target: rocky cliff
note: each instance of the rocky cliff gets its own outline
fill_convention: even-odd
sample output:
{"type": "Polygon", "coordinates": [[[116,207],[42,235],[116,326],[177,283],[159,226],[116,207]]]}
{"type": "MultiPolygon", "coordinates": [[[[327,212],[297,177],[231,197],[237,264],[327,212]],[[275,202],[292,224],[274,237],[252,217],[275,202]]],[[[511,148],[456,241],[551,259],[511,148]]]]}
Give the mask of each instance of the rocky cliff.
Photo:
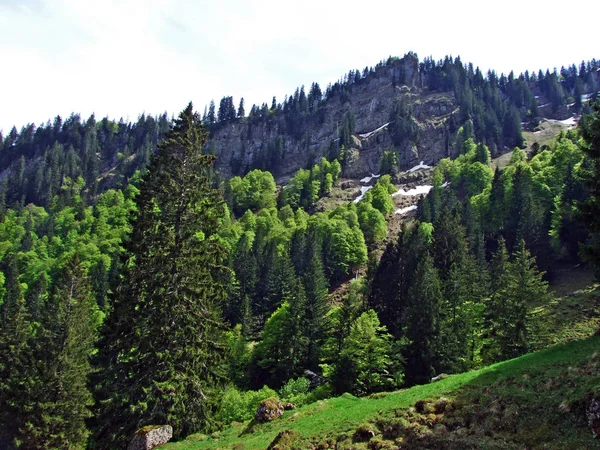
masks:
{"type": "Polygon", "coordinates": [[[358,177],[377,172],[382,152],[396,147],[401,168],[411,167],[421,161],[431,165],[453,153],[454,131],[447,120],[459,110],[452,92],[432,93],[424,89],[417,56],[409,55],[376,69],[372,74],[353,85],[347,94],[333,96],[324,103],[318,114],[308,117],[305,121],[301,137],[290,135],[286,130],[285,122],[266,118],[258,121],[247,118],[239,119],[223,124],[211,132],[209,147],[218,155],[217,166],[226,178],[232,175],[232,161],[236,160],[241,167],[251,167],[260,152],[278,139],[283,150],[282,161],[275,172],[279,180],[285,179],[300,168],[305,167],[314,160],[327,155],[331,147],[337,145],[340,127],[351,110],[356,120],[350,148],[346,150],[345,176],[358,177]],[[406,142],[398,148],[394,144],[390,130],[392,113],[395,103],[401,99],[412,108],[412,121],[418,129],[418,138],[411,142],[406,142]]]}

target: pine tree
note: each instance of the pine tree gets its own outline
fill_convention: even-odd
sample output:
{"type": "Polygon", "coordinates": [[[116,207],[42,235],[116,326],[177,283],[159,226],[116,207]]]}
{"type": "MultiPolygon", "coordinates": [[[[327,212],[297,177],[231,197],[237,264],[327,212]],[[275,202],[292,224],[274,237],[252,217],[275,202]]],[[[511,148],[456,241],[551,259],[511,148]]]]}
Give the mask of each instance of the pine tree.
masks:
{"type": "Polygon", "coordinates": [[[320,352],[329,328],[328,314],[329,306],[326,300],[328,292],[328,286],[326,278],[324,274],[320,248],[320,243],[316,232],[313,232],[310,241],[310,246],[307,250],[307,254],[308,266],[303,278],[303,284],[305,288],[306,296],[306,301],[305,320],[303,333],[306,337],[307,341],[307,355],[306,368],[316,370],[320,361],[320,352]]]}
{"type": "Polygon", "coordinates": [[[37,365],[36,384],[32,391],[36,406],[27,413],[27,421],[23,428],[22,448],[84,448],[89,434],[85,421],[91,415],[89,407],[93,404],[92,395],[87,385],[89,375],[91,371],[90,358],[96,338],[96,318],[95,314],[98,310],[92,295],[91,287],[80,261],[76,255],[63,271],[44,309],[41,320],[41,327],[37,333],[35,349],[37,365]]]}
{"type": "Polygon", "coordinates": [[[96,363],[97,371],[93,380],[95,391],[95,416],[93,424],[96,446],[102,448],[124,448],[136,430],[144,425],[169,423],[173,428],[176,439],[209,426],[212,414],[218,404],[225,370],[223,361],[226,351],[223,334],[223,325],[217,309],[227,296],[226,286],[230,271],[223,266],[227,253],[215,237],[224,205],[217,192],[209,186],[208,171],[215,157],[201,152],[207,137],[191,102],[175,122],[175,126],[160,145],[140,186],[140,193],[136,200],[139,211],[128,248],[130,256],[124,276],[113,299],[113,309],[103,325],[96,363]]]}
{"type": "Polygon", "coordinates": [[[435,373],[440,344],[438,336],[439,332],[439,310],[442,297],[440,281],[431,256],[426,252],[419,263],[409,291],[409,301],[407,314],[406,327],[404,334],[409,342],[404,352],[406,361],[405,378],[408,385],[428,382],[435,373]]]}
{"type": "Polygon", "coordinates": [[[585,226],[590,234],[588,241],[582,247],[582,257],[594,267],[596,278],[600,280],[600,214],[598,213],[600,210],[600,104],[596,103],[592,105],[593,110],[593,114],[584,116],[583,123],[581,129],[582,135],[587,144],[583,149],[587,157],[585,167],[581,172],[588,195],[588,199],[577,204],[578,213],[577,217],[585,226]]]}
{"type": "Polygon", "coordinates": [[[34,364],[31,346],[32,342],[32,328],[18,279],[18,271],[16,257],[13,253],[8,253],[3,260],[3,268],[6,290],[1,310],[2,319],[0,323],[0,441],[9,445],[13,444],[18,447],[23,436],[23,430],[26,419],[26,412],[32,408],[30,392],[35,382],[32,371],[34,364]]]}
{"type": "Polygon", "coordinates": [[[530,307],[542,305],[548,302],[549,298],[547,281],[543,280],[544,272],[540,272],[536,267],[535,260],[526,248],[523,240],[520,240],[511,262],[507,262],[507,253],[502,242],[499,243],[499,248],[493,259],[492,267],[495,290],[488,306],[488,320],[490,324],[491,333],[490,337],[492,341],[489,345],[490,349],[488,359],[492,361],[517,357],[527,352],[530,346],[530,340],[529,332],[532,327],[529,313],[530,307]]]}

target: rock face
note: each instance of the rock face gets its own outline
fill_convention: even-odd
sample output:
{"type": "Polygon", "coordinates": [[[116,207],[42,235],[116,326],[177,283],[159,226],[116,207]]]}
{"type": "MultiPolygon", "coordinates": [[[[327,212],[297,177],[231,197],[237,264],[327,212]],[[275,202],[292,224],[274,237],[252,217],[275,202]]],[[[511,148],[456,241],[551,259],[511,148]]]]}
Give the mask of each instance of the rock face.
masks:
{"type": "Polygon", "coordinates": [[[592,432],[595,438],[600,437],[600,398],[595,398],[590,401],[586,413],[589,425],[592,432]]]}
{"type": "Polygon", "coordinates": [[[128,450],[149,450],[166,443],[169,442],[173,435],[173,428],[169,425],[164,425],[162,426],[148,426],[138,430],[128,446],[128,450]]]}
{"type": "Polygon", "coordinates": [[[384,151],[394,147],[389,126],[391,114],[398,99],[402,99],[412,107],[414,123],[418,129],[418,139],[398,148],[400,168],[406,169],[422,161],[431,166],[443,158],[455,154],[452,144],[456,137],[449,120],[459,110],[453,94],[423,91],[417,56],[409,54],[388,65],[377,68],[375,74],[354,85],[345,96],[335,95],[327,101],[319,112],[305,118],[294,135],[288,134],[285,118],[276,116],[259,119],[237,119],[222,125],[212,131],[207,147],[218,156],[216,165],[226,179],[232,175],[233,160],[239,168],[251,167],[254,160],[270,146],[276,145],[284,153],[280,164],[274,174],[279,181],[323,156],[327,156],[331,145],[339,138],[338,131],[349,111],[353,112],[356,124],[352,138],[352,145],[347,154],[345,173],[347,177],[359,177],[378,172],[380,159],[384,151]]]}
{"type": "Polygon", "coordinates": [[[266,422],[271,421],[278,418],[282,416],[284,412],[284,406],[277,398],[271,397],[261,402],[256,412],[255,417],[256,422],[266,422]]]}

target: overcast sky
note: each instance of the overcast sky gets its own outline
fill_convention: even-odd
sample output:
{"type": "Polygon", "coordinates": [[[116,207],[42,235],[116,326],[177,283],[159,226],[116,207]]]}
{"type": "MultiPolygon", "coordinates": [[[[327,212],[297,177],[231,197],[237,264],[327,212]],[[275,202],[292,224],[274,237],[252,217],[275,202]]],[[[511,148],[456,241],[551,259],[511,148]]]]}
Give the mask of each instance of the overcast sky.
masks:
{"type": "Polygon", "coordinates": [[[600,1],[567,2],[520,0],[505,0],[501,2],[432,0],[410,1],[222,0],[0,0],[0,129],[6,134],[14,124],[19,128],[30,121],[39,124],[59,114],[65,118],[74,111],[87,118],[93,111],[98,119],[105,116],[135,120],[141,112],[177,114],[191,99],[199,111],[213,98],[217,105],[222,96],[233,95],[235,106],[244,96],[247,112],[253,103],[270,102],[274,94],[280,101],[297,87],[317,81],[323,89],[351,69],[362,69],[390,56],[399,56],[413,50],[421,57],[432,56],[437,60],[450,53],[485,70],[491,69],[501,72],[547,69],[600,57],[596,23],[600,14],[600,1]]]}

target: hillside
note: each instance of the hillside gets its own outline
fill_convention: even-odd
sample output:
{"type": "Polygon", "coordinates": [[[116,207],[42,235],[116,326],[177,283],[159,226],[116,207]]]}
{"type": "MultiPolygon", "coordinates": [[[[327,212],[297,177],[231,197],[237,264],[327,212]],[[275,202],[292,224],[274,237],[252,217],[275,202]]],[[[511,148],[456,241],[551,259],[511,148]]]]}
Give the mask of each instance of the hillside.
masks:
{"type": "Polygon", "coordinates": [[[285,414],[283,418],[263,425],[234,424],[229,428],[210,436],[194,435],[182,442],[165,445],[164,449],[265,449],[283,430],[294,430],[292,444],[268,448],[356,448],[383,449],[388,448],[505,449],[518,448],[587,449],[600,448],[600,441],[594,440],[586,422],[585,409],[590,399],[600,394],[600,337],[596,336],[535,353],[463,374],[449,376],[435,383],[390,393],[375,394],[367,398],[357,398],[347,394],[315,403],[285,414]]]}

